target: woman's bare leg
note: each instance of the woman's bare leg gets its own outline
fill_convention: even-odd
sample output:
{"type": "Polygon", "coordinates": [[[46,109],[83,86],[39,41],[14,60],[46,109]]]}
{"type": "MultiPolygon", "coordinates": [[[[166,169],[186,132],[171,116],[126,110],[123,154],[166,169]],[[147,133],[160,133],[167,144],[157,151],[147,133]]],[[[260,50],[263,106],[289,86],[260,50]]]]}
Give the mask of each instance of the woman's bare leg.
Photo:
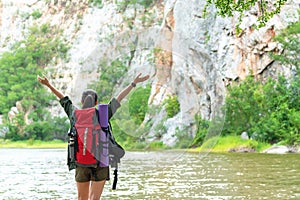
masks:
{"type": "Polygon", "coordinates": [[[105,183],[106,180],[102,180],[104,181],[91,181],[90,190],[89,196],[89,200],[99,200],[101,196],[105,183]]]}
{"type": "Polygon", "coordinates": [[[77,182],[78,199],[79,200],[88,200],[89,196],[90,183],[89,181],[87,182],[77,182]]]}

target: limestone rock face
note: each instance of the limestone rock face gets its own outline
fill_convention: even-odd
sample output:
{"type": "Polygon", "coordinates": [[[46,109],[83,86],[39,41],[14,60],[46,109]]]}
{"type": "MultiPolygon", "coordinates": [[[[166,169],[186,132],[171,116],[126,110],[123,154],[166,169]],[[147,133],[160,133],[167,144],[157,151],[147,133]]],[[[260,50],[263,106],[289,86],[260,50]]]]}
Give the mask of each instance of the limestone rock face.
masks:
{"type": "MultiPolygon", "coordinates": [[[[141,6],[128,5],[127,7],[122,7],[109,0],[103,1],[102,7],[92,7],[88,5],[88,1],[73,1],[67,0],[51,1],[25,0],[21,1],[11,0],[3,0],[0,4],[0,40],[1,44],[0,52],[7,51],[12,44],[24,38],[24,34],[31,25],[49,23],[62,29],[65,40],[70,44],[69,59],[48,67],[53,71],[49,75],[54,85],[65,94],[70,96],[75,104],[79,104],[82,91],[93,81],[98,80],[100,74],[99,67],[103,61],[110,61],[129,57],[127,74],[115,88],[115,94],[131,81],[137,73],[141,72],[150,74],[151,92],[149,104],[159,106],[168,95],[176,95],[180,104],[180,112],[174,118],[166,120],[167,134],[162,140],[170,145],[175,144],[174,130],[189,127],[188,132],[193,136],[195,129],[194,118],[197,113],[205,119],[211,119],[218,113],[226,95],[226,86],[238,79],[243,80],[250,72],[259,77],[275,76],[280,72],[290,75],[290,69],[275,62],[269,57],[269,52],[275,52],[280,53],[282,50],[278,44],[272,41],[273,37],[290,22],[300,19],[297,12],[299,5],[296,0],[290,0],[282,8],[282,12],[269,21],[267,25],[259,30],[253,29],[253,25],[257,17],[254,11],[247,13],[241,25],[242,33],[237,35],[235,29],[237,17],[225,18],[217,16],[215,8],[208,8],[208,14],[205,18],[201,17],[206,1],[192,0],[158,0],[149,8],[145,9],[141,6]],[[39,19],[33,18],[32,13],[37,10],[43,14],[39,19]]],[[[56,115],[64,115],[63,110],[56,104],[51,111],[56,115]]],[[[163,119],[162,113],[152,116],[154,120],[153,127],[163,119]]],[[[154,128],[148,133],[154,137],[154,128]]]]}

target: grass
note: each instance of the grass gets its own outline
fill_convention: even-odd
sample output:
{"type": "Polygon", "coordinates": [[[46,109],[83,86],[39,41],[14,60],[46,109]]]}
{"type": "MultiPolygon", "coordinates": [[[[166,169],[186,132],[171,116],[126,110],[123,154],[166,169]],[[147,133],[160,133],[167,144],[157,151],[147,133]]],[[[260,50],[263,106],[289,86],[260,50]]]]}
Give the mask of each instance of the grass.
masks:
{"type": "Polygon", "coordinates": [[[67,143],[60,140],[47,141],[33,140],[15,141],[0,139],[0,148],[65,148],[67,147],[67,143]]]}
{"type": "Polygon", "coordinates": [[[253,140],[245,140],[243,139],[239,136],[227,136],[223,137],[215,137],[211,138],[204,142],[202,146],[195,149],[191,149],[190,151],[219,152],[228,152],[233,149],[238,149],[242,148],[249,149],[254,149],[256,152],[260,152],[265,149],[269,148],[272,145],[265,143],[260,142],[253,140]]]}

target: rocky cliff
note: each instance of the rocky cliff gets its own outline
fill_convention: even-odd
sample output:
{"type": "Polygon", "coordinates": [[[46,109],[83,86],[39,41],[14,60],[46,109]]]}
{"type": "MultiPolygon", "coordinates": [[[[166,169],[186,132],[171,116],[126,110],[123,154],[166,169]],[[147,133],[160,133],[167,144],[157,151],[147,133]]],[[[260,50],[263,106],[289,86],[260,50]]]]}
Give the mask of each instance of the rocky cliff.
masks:
{"type": "MultiPolygon", "coordinates": [[[[235,28],[237,21],[236,17],[228,18],[223,18],[216,15],[216,10],[213,6],[208,9],[208,14],[205,18],[201,17],[206,1],[190,0],[155,0],[151,6],[145,8],[141,5],[119,4],[112,0],[103,0],[101,6],[89,6],[87,0],[79,0],[75,1],[67,0],[48,1],[30,0],[2,0],[0,6],[1,52],[7,51],[13,43],[23,38],[28,28],[34,24],[50,23],[52,27],[59,26],[63,31],[63,37],[71,46],[68,59],[47,67],[52,71],[51,76],[55,86],[78,103],[81,93],[91,81],[98,79],[100,74],[99,67],[103,61],[111,61],[117,58],[128,59],[128,72],[115,88],[115,94],[132,80],[137,73],[141,72],[150,74],[151,92],[148,104],[159,105],[169,95],[176,95],[180,104],[180,113],[174,117],[165,121],[167,132],[162,139],[166,144],[171,145],[175,143],[174,131],[188,126],[189,134],[194,135],[193,123],[195,114],[200,114],[203,118],[210,119],[218,112],[224,100],[227,85],[234,81],[243,79],[251,73],[258,77],[263,78],[276,75],[283,72],[288,76],[290,72],[288,67],[282,66],[270,59],[268,52],[281,52],[280,46],[276,43],[272,42],[272,38],[291,21],[300,20],[297,11],[300,5],[296,0],[289,0],[283,8],[281,13],[273,17],[266,26],[258,30],[252,28],[258,15],[255,10],[246,13],[241,26],[243,32],[237,35],[235,28]],[[38,11],[42,15],[38,18],[34,18],[32,14],[38,11]]],[[[163,110],[155,116],[154,126],[162,120],[164,115],[163,110]]],[[[53,106],[52,112],[58,115],[63,115],[62,110],[57,106],[53,106]]]]}

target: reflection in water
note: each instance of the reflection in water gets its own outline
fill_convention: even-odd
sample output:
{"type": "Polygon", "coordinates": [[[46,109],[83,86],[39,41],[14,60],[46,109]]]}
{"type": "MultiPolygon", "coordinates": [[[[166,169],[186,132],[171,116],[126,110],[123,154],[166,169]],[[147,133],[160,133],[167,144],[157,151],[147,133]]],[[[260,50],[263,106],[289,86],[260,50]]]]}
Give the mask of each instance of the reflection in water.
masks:
{"type": "MultiPolygon", "coordinates": [[[[120,166],[118,186],[116,191],[111,190],[111,181],[107,182],[103,194],[103,199],[226,199],[300,199],[300,160],[298,154],[278,155],[254,154],[202,154],[171,151],[161,151],[157,152],[127,152],[120,166]]],[[[0,149],[0,169],[1,173],[0,180],[0,199],[76,199],[77,195],[74,177],[74,171],[69,172],[66,165],[66,151],[62,149],[57,150],[19,149],[0,149]]]]}

